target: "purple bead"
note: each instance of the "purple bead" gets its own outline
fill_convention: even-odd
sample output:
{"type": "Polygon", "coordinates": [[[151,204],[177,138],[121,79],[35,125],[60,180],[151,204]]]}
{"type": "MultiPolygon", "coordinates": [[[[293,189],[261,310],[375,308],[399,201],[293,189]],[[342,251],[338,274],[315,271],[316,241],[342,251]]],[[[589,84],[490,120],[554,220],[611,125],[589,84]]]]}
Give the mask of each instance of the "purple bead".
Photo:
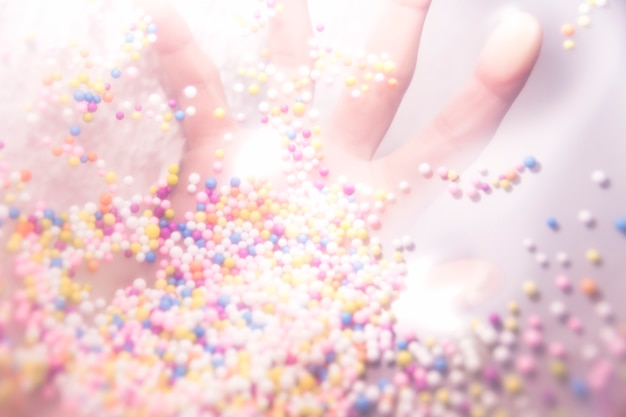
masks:
{"type": "Polygon", "coordinates": [[[489,319],[490,323],[495,327],[498,328],[502,325],[501,320],[498,314],[494,313],[493,313],[489,315],[489,319]]]}
{"type": "Polygon", "coordinates": [[[165,212],[165,210],[161,207],[159,206],[154,209],[154,216],[158,218],[162,218],[164,216],[165,212]]]}
{"type": "Polygon", "coordinates": [[[140,208],[138,204],[133,204],[130,206],[131,212],[135,213],[139,211],[140,208]]]}
{"type": "Polygon", "coordinates": [[[483,370],[482,374],[485,381],[491,384],[494,384],[498,382],[499,378],[499,374],[496,368],[491,366],[488,366],[483,370]]]}
{"type": "Polygon", "coordinates": [[[161,199],[165,199],[169,194],[169,192],[167,188],[159,188],[156,193],[157,197],[161,199]]]}

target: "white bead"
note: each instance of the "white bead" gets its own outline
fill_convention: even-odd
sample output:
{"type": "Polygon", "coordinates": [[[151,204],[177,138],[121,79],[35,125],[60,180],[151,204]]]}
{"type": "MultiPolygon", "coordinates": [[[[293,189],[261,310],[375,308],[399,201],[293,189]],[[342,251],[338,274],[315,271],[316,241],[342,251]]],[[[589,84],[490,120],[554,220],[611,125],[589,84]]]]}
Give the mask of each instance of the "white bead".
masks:
{"type": "Polygon", "coordinates": [[[579,221],[587,226],[592,226],[594,223],[594,219],[590,211],[586,210],[583,210],[578,213],[578,219],[579,221]]]}
{"type": "Polygon", "coordinates": [[[602,187],[608,186],[609,180],[607,176],[604,172],[600,170],[595,170],[597,171],[592,172],[591,177],[592,181],[596,183],[598,185],[602,187]]]}
{"type": "Polygon", "coordinates": [[[427,163],[423,163],[419,165],[419,172],[424,176],[428,176],[432,175],[432,167],[427,163]]]}
{"type": "Polygon", "coordinates": [[[193,98],[196,97],[197,93],[197,91],[196,87],[192,86],[188,86],[183,90],[185,97],[189,98],[193,98]]]}

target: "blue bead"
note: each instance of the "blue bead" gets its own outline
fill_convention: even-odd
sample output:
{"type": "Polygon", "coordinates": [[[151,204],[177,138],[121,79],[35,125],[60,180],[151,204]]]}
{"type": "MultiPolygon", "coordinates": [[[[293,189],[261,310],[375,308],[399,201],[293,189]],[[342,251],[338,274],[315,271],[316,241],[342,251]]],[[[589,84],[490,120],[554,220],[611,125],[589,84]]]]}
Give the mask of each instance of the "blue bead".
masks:
{"type": "Polygon", "coordinates": [[[224,361],[222,358],[218,357],[214,358],[213,358],[211,362],[213,367],[220,367],[224,365],[224,361]]]}
{"type": "Polygon", "coordinates": [[[168,295],[164,295],[161,299],[159,306],[160,309],[164,311],[166,311],[170,309],[173,305],[173,301],[171,297],[168,295]]]}
{"type": "Polygon", "coordinates": [[[98,104],[101,103],[102,99],[99,95],[94,95],[93,99],[94,103],[98,104]]]}
{"type": "Polygon", "coordinates": [[[187,368],[183,365],[175,365],[173,370],[173,374],[172,374],[174,378],[179,378],[185,376],[187,373],[187,368]]]}
{"type": "Polygon", "coordinates": [[[55,308],[59,310],[63,310],[65,308],[66,304],[65,300],[61,298],[57,298],[54,303],[55,304],[55,308]]]}
{"type": "Polygon", "coordinates": [[[217,185],[217,181],[216,179],[211,177],[212,178],[208,178],[205,182],[205,187],[209,189],[214,189],[217,185]]]}
{"type": "Polygon", "coordinates": [[[256,255],[256,250],[254,245],[249,245],[247,249],[249,255],[253,256],[256,255]]]}
{"type": "Polygon", "coordinates": [[[196,337],[200,338],[200,337],[204,336],[205,332],[204,328],[203,328],[199,326],[195,327],[193,331],[196,336],[196,337]]]}
{"type": "Polygon", "coordinates": [[[353,269],[356,271],[358,271],[362,269],[363,268],[363,264],[360,262],[354,262],[353,265],[353,269]]]}
{"type": "Polygon", "coordinates": [[[76,136],[77,136],[80,134],[81,130],[79,126],[77,125],[72,125],[69,130],[71,135],[76,136]]]}
{"type": "Polygon", "coordinates": [[[117,68],[113,68],[115,69],[111,70],[111,76],[116,79],[120,77],[121,75],[121,71],[117,68]]]}
{"type": "Polygon", "coordinates": [[[19,209],[15,207],[11,207],[9,210],[9,218],[14,219],[18,218],[20,214],[20,210],[19,209]]]}
{"type": "Polygon", "coordinates": [[[160,228],[163,228],[168,226],[169,224],[167,220],[163,219],[159,221],[159,224],[160,228]]]}
{"type": "Polygon", "coordinates": [[[129,32],[125,36],[125,40],[128,44],[129,43],[133,42],[135,38],[134,34],[129,32]]]}
{"type": "Polygon", "coordinates": [[[620,218],[615,221],[615,227],[618,231],[622,233],[626,233],[626,218],[620,218]]]}
{"type": "Polygon", "coordinates": [[[75,90],[73,94],[73,97],[75,101],[80,102],[84,100],[85,98],[84,92],[81,90],[75,90]]]}
{"type": "Polygon", "coordinates": [[[355,399],[354,406],[355,408],[358,412],[363,413],[368,411],[372,405],[371,401],[366,397],[363,395],[359,395],[356,400],[355,399]]]}
{"type": "Polygon", "coordinates": [[[146,252],[145,258],[146,262],[151,263],[153,263],[156,259],[156,254],[153,252],[148,252],[147,254],[146,252]]]}
{"type": "Polygon", "coordinates": [[[585,398],[587,395],[587,386],[586,382],[582,379],[578,378],[573,378],[570,382],[570,389],[572,393],[576,396],[580,398],[585,398]]]}
{"type": "Polygon", "coordinates": [[[153,23],[150,23],[147,27],[147,32],[152,34],[157,33],[157,25],[153,23]]]}
{"type": "Polygon", "coordinates": [[[447,363],[446,359],[442,357],[439,357],[435,359],[433,367],[440,372],[446,372],[447,370],[447,363]]]}
{"type": "Polygon", "coordinates": [[[400,350],[406,350],[408,347],[408,342],[405,340],[400,340],[396,343],[396,347],[400,350]]]}
{"type": "Polygon", "coordinates": [[[239,243],[241,240],[241,236],[237,233],[233,233],[230,237],[230,241],[235,244],[239,243]]]}
{"type": "Polygon", "coordinates": [[[88,157],[85,155],[84,155],[80,157],[80,162],[83,163],[87,163],[88,161],[88,157]]]}
{"type": "Polygon", "coordinates": [[[241,180],[237,177],[232,177],[230,181],[230,183],[232,187],[236,187],[240,186],[241,182],[241,180]]]}
{"type": "Polygon", "coordinates": [[[85,100],[89,102],[93,101],[94,97],[93,93],[89,92],[85,93],[85,100]]]}
{"type": "Polygon", "coordinates": [[[529,168],[530,169],[534,168],[537,164],[535,157],[531,156],[526,156],[523,161],[525,167],[529,168]]]}
{"type": "Polygon", "coordinates": [[[277,235],[273,234],[272,234],[269,239],[271,243],[275,244],[279,241],[279,237],[277,235]]]}
{"type": "Polygon", "coordinates": [[[221,265],[224,263],[225,259],[224,255],[220,253],[218,253],[213,256],[213,262],[216,264],[221,265]]]}
{"type": "Polygon", "coordinates": [[[50,261],[50,267],[53,268],[62,268],[63,266],[63,262],[61,258],[52,258],[50,261]]]}
{"type": "Polygon", "coordinates": [[[552,230],[558,229],[559,226],[557,220],[554,218],[548,218],[547,223],[547,224],[552,230]]]}
{"type": "Polygon", "coordinates": [[[195,243],[195,245],[199,248],[204,248],[206,245],[206,241],[203,239],[198,239],[195,243]]]}
{"type": "Polygon", "coordinates": [[[177,110],[174,115],[176,120],[181,121],[185,119],[185,112],[181,110],[177,110]]]}
{"type": "Polygon", "coordinates": [[[291,140],[292,140],[296,139],[297,135],[297,133],[296,131],[292,129],[288,129],[287,132],[287,137],[291,140]]]}
{"type": "Polygon", "coordinates": [[[190,288],[186,287],[181,290],[181,296],[187,298],[187,297],[191,297],[192,293],[192,290],[190,288]]]}
{"type": "Polygon", "coordinates": [[[347,326],[351,324],[352,322],[352,314],[348,312],[342,312],[340,315],[340,320],[341,318],[342,325],[347,326]]]}
{"type": "Polygon", "coordinates": [[[242,317],[247,324],[250,324],[252,320],[252,315],[250,311],[247,310],[242,313],[242,317]]]}
{"type": "Polygon", "coordinates": [[[218,298],[217,303],[222,307],[226,307],[230,302],[230,297],[226,295],[220,295],[218,298]]]}

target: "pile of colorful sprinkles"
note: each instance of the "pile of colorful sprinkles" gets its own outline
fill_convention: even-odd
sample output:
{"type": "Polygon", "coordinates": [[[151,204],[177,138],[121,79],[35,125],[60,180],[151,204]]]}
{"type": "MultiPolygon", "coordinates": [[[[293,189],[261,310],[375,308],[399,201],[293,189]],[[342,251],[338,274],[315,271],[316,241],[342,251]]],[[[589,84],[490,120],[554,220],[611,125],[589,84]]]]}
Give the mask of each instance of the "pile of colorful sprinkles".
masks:
{"type": "MultiPolygon", "coordinates": [[[[298,122],[283,127],[285,113],[303,116],[310,97],[303,93],[291,106],[273,103],[277,95],[268,90],[268,101],[259,105],[259,122],[283,129],[286,159],[298,186],[279,191],[267,180],[233,177],[226,181],[220,179],[222,149],[215,152],[214,177],[202,178],[196,173],[181,179],[178,165],[170,165],[167,178],[147,193],[126,200],[117,195],[118,178],[95,153],[76,144],[82,128],[74,123],[61,144],[51,146],[54,156],[67,155],[70,167],[95,162],[108,188],[96,201],[60,213],[38,203],[30,213],[19,208],[17,194],[32,178],[29,170],[12,170],[0,159],[4,203],[0,207],[0,227],[12,231],[6,247],[14,256],[13,271],[20,287],[0,307],[0,372],[14,372],[15,379],[0,381],[0,406],[18,390],[38,390],[38,396],[57,396],[66,411],[85,416],[352,416],[381,415],[418,416],[463,416],[568,415],[573,397],[582,404],[603,393],[614,377],[626,378],[622,357],[626,352],[623,335],[602,327],[605,355],[586,353],[589,366],[568,368],[568,346],[545,335],[542,317],[531,313],[524,323],[519,305],[511,302],[507,314],[493,314],[459,339],[441,340],[397,333],[391,306],[402,290],[407,272],[403,253],[414,248],[409,237],[396,242],[391,260],[385,259],[380,241],[374,235],[384,203],[394,198],[392,193],[379,192],[375,204],[348,182],[331,183],[317,156],[322,144],[315,137],[318,128],[298,122]],[[112,262],[151,264],[155,272],[132,279],[108,301],[92,295],[90,286],[74,279],[86,269],[93,272],[112,262]],[[178,186],[194,197],[193,206],[177,214],[169,197],[178,186]],[[15,341],[11,327],[20,326],[23,340],[15,341]],[[549,383],[533,386],[545,376],[549,383]]],[[[84,124],[92,121],[102,105],[114,103],[113,82],[122,76],[136,77],[140,49],[156,41],[157,27],[144,16],[124,36],[123,50],[130,66],[111,69],[109,82],[81,73],[69,81],[70,92],[55,100],[62,106],[73,100],[84,124]]],[[[459,174],[444,167],[435,170],[424,162],[419,171],[426,179],[436,175],[448,183],[449,194],[475,199],[480,191],[510,190],[524,170],[534,170],[538,162],[530,155],[508,172],[488,181],[486,168],[463,190],[458,184],[459,174]]],[[[116,120],[151,118],[167,133],[172,123],[195,115],[193,107],[180,109],[177,102],[153,96],[145,106],[126,103],[111,112],[116,120]]],[[[356,100],[370,90],[366,83],[386,81],[393,88],[393,63],[386,58],[367,57],[359,65],[364,83],[359,87],[353,75],[344,80],[356,100]]],[[[316,66],[307,76],[311,83],[321,80],[328,65],[351,65],[353,60],[331,49],[315,47],[316,66]]],[[[548,309],[575,333],[582,334],[584,319],[567,313],[565,303],[553,301],[548,309]]],[[[239,71],[254,80],[246,91],[254,97],[273,71],[239,71]]],[[[588,278],[580,282],[580,292],[589,300],[599,293],[598,283],[588,278]]],[[[603,302],[595,304],[596,314],[608,324],[612,317],[610,304],[603,302]]],[[[556,287],[568,295],[573,286],[569,277],[558,274],[556,287]]],[[[538,298],[538,285],[528,280],[522,289],[533,302],[538,298]]],[[[56,71],[42,80],[45,90],[64,78],[56,71]]],[[[88,51],[80,50],[86,68],[91,68],[88,51]]],[[[398,189],[407,194],[411,186],[403,180],[398,189]]],[[[309,122],[319,115],[310,109],[309,122]]],[[[192,85],[184,95],[195,95],[192,85]]],[[[266,14],[254,13],[253,22],[266,14]]]]}

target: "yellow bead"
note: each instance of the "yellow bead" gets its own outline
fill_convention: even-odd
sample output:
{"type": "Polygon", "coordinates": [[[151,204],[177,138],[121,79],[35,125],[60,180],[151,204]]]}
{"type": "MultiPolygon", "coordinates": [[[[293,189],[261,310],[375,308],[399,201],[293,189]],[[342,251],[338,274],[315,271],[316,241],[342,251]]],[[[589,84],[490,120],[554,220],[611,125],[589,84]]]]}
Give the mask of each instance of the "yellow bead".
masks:
{"type": "Polygon", "coordinates": [[[173,164],[168,167],[168,172],[171,174],[178,174],[179,172],[180,167],[178,165],[174,164],[173,164]]]}
{"type": "Polygon", "coordinates": [[[592,248],[592,249],[587,250],[586,255],[586,259],[591,263],[597,265],[601,263],[602,259],[600,254],[597,250],[592,248]]]}
{"type": "Polygon", "coordinates": [[[345,81],[346,86],[351,87],[355,85],[356,83],[356,78],[353,76],[348,76],[345,81]]]}
{"type": "Polygon", "coordinates": [[[509,375],[505,377],[504,382],[504,386],[505,390],[511,394],[515,394],[520,392],[522,388],[522,383],[520,379],[516,376],[514,375],[509,375]]]}
{"type": "Polygon", "coordinates": [[[560,379],[565,377],[567,373],[567,369],[565,365],[562,361],[558,360],[553,360],[549,365],[550,373],[555,377],[560,379]]]}
{"type": "Polygon", "coordinates": [[[217,108],[214,112],[214,116],[219,120],[220,120],[224,119],[226,115],[226,111],[222,108],[217,108]]]}
{"type": "Polygon", "coordinates": [[[113,172],[107,172],[104,177],[105,181],[109,184],[112,184],[116,182],[117,178],[116,174],[113,172]]]}
{"type": "Polygon", "coordinates": [[[155,239],[159,237],[160,233],[160,228],[158,225],[154,224],[150,224],[145,227],[145,232],[146,236],[150,239],[155,239]]]}
{"type": "Polygon", "coordinates": [[[570,50],[574,48],[575,44],[573,40],[569,39],[568,39],[563,42],[563,48],[567,50],[570,50]]]}
{"type": "Polygon", "coordinates": [[[94,120],[94,116],[93,113],[92,113],[86,112],[88,113],[84,113],[82,118],[84,122],[89,123],[93,121],[94,120]]]}
{"type": "Polygon", "coordinates": [[[536,283],[532,281],[525,281],[523,285],[523,290],[526,295],[530,297],[535,297],[538,293],[538,289],[536,283]]]}
{"type": "Polygon", "coordinates": [[[168,174],[167,181],[168,185],[173,186],[177,184],[178,182],[178,176],[170,174],[169,176],[168,174]]]}
{"type": "Polygon", "coordinates": [[[385,61],[383,65],[383,71],[387,73],[392,73],[394,70],[395,72],[395,64],[391,61],[385,61]]]}
{"type": "Polygon", "coordinates": [[[407,366],[411,363],[412,359],[410,352],[406,351],[399,351],[396,357],[396,361],[398,365],[402,367],[407,366]]]}
{"type": "Polygon", "coordinates": [[[258,94],[260,89],[258,85],[259,84],[251,84],[248,88],[248,93],[253,96],[258,94]]]}
{"type": "Polygon", "coordinates": [[[304,103],[300,102],[298,102],[293,105],[293,113],[298,117],[303,116],[305,113],[306,108],[304,103]]]}

